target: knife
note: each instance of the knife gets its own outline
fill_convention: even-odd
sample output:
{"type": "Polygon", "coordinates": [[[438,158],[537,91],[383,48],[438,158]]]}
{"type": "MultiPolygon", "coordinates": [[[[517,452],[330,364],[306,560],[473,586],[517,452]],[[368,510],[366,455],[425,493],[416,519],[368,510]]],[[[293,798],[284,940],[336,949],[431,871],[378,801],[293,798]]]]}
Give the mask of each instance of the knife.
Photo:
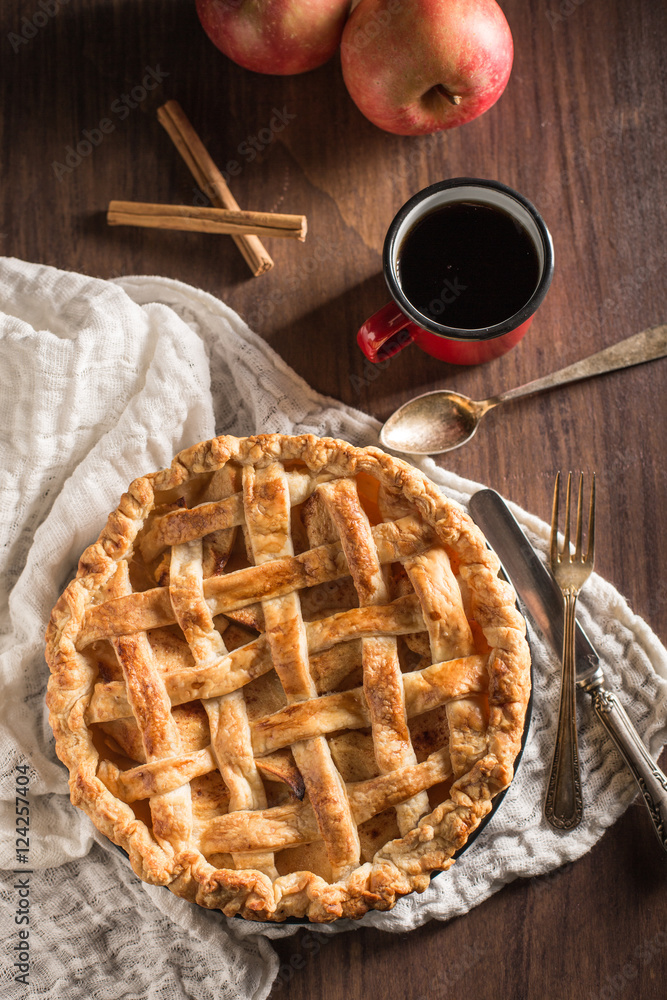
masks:
{"type": "MultiPolygon", "coordinates": [[[[496,553],[506,574],[533,622],[559,656],[562,652],[563,626],[563,596],[555,581],[529,542],[503,499],[494,490],[484,489],[473,495],[469,503],[470,514],[496,553]]],[[[578,621],[576,625],[575,648],[578,685],[591,696],[594,711],[613,740],[638,784],[652,820],[654,829],[663,849],[667,852],[667,778],[648,753],[627,714],[613,692],[606,687],[598,655],[578,621]]]]}

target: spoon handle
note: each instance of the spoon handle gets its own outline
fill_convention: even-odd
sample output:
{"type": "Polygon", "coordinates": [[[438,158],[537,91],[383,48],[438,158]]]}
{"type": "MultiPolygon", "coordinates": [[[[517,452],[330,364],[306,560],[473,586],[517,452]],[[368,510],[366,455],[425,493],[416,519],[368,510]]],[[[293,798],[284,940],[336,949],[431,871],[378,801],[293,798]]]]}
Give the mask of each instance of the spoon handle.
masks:
{"type": "Polygon", "coordinates": [[[619,369],[626,368],[662,357],[667,355],[667,325],[660,325],[641,332],[560,370],[494,397],[493,405],[539,393],[561,385],[619,369]]]}

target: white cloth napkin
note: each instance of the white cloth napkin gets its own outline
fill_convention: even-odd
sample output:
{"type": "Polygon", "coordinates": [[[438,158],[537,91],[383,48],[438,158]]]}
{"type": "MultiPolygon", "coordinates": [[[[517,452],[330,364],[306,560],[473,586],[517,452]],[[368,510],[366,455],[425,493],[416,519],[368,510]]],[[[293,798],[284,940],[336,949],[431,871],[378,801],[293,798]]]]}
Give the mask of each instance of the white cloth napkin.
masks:
{"type": "MultiPolygon", "coordinates": [[[[66,773],[55,756],[44,705],[47,671],[43,655],[43,632],[52,607],[86,545],[93,540],[129,482],[137,475],[165,466],[177,450],[218,433],[243,435],[259,431],[329,434],[363,446],[377,441],[378,423],[366,415],[316,393],[227,307],[208,294],[171,280],[138,276],[109,282],[5,258],[0,261],[0,674],[0,867],[4,867],[0,906],[5,958],[24,942],[18,930],[29,930],[29,985],[13,980],[17,970],[9,969],[5,994],[11,998],[162,1000],[267,997],[279,965],[268,939],[296,932],[294,926],[265,928],[194,907],[163,889],[143,886],[118,850],[97,834],[89,820],[69,803],[66,773]],[[28,774],[29,847],[22,862],[17,857],[16,788],[25,789],[28,774]],[[16,914],[29,912],[30,925],[16,924],[16,914]]],[[[559,836],[542,819],[542,802],[554,733],[558,691],[558,659],[532,634],[535,691],[532,723],[518,774],[496,816],[450,871],[436,878],[424,895],[406,897],[389,913],[369,913],[360,924],[397,932],[466,912],[516,876],[536,876],[583,855],[624,810],[635,795],[635,785],[583,698],[578,703],[586,819],[576,832],[559,836]]],[[[594,575],[581,596],[581,618],[603,660],[605,672],[655,757],[667,739],[667,651],[608,583],[594,575]]],[[[424,461],[421,467],[454,498],[464,503],[477,486],[424,461]]],[[[513,508],[534,544],[544,551],[548,528],[539,519],[513,508]]],[[[360,925],[348,921],[320,930],[333,934],[360,925]]]]}

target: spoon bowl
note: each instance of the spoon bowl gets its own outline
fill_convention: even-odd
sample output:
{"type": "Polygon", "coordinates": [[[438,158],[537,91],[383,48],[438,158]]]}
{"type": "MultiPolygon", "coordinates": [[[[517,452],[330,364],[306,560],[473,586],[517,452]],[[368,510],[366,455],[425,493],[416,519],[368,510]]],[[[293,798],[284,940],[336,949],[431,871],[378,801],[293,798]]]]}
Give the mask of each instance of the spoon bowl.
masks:
{"type": "Polygon", "coordinates": [[[421,456],[440,453],[458,448],[472,438],[483,415],[489,407],[483,402],[477,402],[464,395],[451,390],[436,390],[416,397],[402,406],[387,420],[380,432],[380,441],[383,446],[402,453],[421,456]]]}

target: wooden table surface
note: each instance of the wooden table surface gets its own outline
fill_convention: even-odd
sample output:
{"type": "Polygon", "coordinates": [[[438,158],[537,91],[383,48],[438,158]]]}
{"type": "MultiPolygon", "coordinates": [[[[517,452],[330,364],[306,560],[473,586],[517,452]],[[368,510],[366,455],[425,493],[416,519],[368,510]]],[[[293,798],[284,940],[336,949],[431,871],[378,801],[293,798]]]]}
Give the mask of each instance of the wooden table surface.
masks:
{"type": "MultiPolygon", "coordinates": [[[[163,274],[197,285],[229,302],[311,386],[383,419],[414,393],[450,386],[479,399],[537,377],[667,318],[667,244],[665,108],[667,6],[649,0],[502,0],[517,50],[512,76],[501,101],[480,119],[449,133],[419,138],[393,137],[362,118],[346,93],[337,59],[304,77],[276,78],[254,75],[231,64],[205,38],[190,0],[85,0],[40,5],[9,0],[2,3],[1,253],[105,277],[134,273],[163,274]],[[505,357],[477,368],[447,366],[411,348],[378,369],[366,363],[355,345],[355,329],[388,298],[381,272],[382,237],[395,211],[413,192],[438,179],[462,175],[496,178],[519,190],[539,207],[554,237],[557,273],[527,339],[505,357]],[[157,120],[156,108],[169,98],[178,98],[221,168],[235,160],[241,167],[230,183],[241,207],[307,214],[310,228],[306,244],[275,240],[267,245],[277,264],[271,272],[255,280],[228,237],[107,227],[104,214],[109,199],[201,203],[193,181],[157,120]],[[65,158],[106,119],[113,125],[79,162],[65,158]]],[[[587,856],[547,878],[514,882],[464,917],[397,937],[368,929],[323,940],[307,930],[277,945],[283,969],[270,998],[427,998],[620,997],[663,998],[667,968],[667,867],[642,806],[636,802],[587,856]],[[432,969],[457,971],[435,981],[432,969]]],[[[667,638],[666,428],[667,361],[660,361],[515,404],[490,416],[473,442],[442,460],[449,469],[490,486],[548,520],[554,475],[559,468],[597,469],[599,481],[597,570],[614,584],[663,641],[667,638]]]]}

